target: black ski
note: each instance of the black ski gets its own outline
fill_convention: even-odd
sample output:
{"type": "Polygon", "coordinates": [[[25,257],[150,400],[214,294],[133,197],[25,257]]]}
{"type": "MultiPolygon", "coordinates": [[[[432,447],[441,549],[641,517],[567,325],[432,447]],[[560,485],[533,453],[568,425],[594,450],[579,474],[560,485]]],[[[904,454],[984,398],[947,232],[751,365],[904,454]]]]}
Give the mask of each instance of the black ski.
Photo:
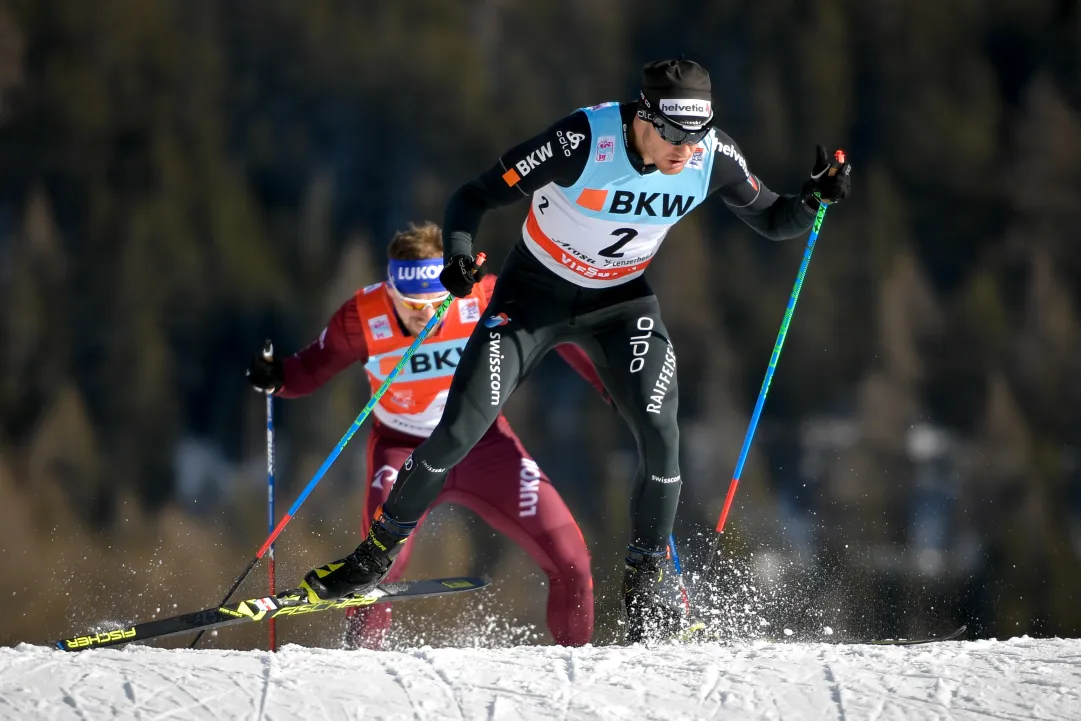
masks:
{"type": "Polygon", "coordinates": [[[50,645],[65,651],[79,651],[94,648],[103,648],[195,631],[203,631],[243,623],[256,622],[339,609],[464,592],[483,588],[490,583],[489,577],[454,577],[450,578],[407,581],[383,584],[364,596],[313,603],[308,602],[304,594],[298,590],[283,591],[275,596],[249,599],[183,615],[136,624],[125,628],[91,633],[55,641],[50,645]]]}
{"type": "MultiPolygon", "coordinates": [[[[967,629],[967,625],[962,625],[945,636],[937,637],[930,637],[910,639],[886,639],[874,640],[862,642],[871,645],[911,646],[955,640],[962,636],[967,629]]],[[[848,641],[847,644],[862,643],[857,641],[848,641]]]]}
{"type": "Polygon", "coordinates": [[[955,640],[961,637],[967,629],[967,625],[962,625],[948,634],[941,636],[932,636],[907,639],[894,639],[890,638],[876,639],[870,639],[848,638],[835,640],[817,639],[801,639],[797,640],[787,639],[775,639],[774,642],[781,643],[822,643],[836,645],[868,645],[891,646],[908,646],[921,645],[955,640]]]}
{"type": "MultiPolygon", "coordinates": [[[[794,639],[786,637],[766,639],[773,643],[822,643],[834,645],[873,645],[896,646],[911,646],[950,641],[960,638],[967,629],[967,625],[962,625],[947,635],[935,637],[925,637],[909,639],[876,639],[866,640],[854,639],[834,640],[812,639],[794,639]]],[[[709,634],[708,627],[705,623],[698,621],[673,636],[670,641],[689,643],[731,643],[734,639],[713,637],[709,634]]]]}

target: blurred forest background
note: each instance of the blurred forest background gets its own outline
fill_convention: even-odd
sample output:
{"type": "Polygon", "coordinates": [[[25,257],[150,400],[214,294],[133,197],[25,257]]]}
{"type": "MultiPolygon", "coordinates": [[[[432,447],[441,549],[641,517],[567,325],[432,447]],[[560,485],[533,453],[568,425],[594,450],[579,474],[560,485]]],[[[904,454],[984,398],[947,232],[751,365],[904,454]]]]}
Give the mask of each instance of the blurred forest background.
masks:
{"type": "MultiPolygon", "coordinates": [[[[356,287],[381,279],[388,237],[413,219],[441,220],[448,195],[514,144],[582,105],[635,98],[643,62],[685,53],[711,70],[719,124],[740,143],[753,169],[774,191],[795,192],[811,168],[815,143],[845,148],[855,168],[852,197],[828,213],[725,536],[734,578],[757,614],[812,636],[823,624],[860,633],[924,634],[969,621],[971,636],[1076,635],[1081,631],[1081,15],[1077,0],[780,0],[656,3],[628,0],[338,2],[334,0],[0,0],[0,568],[11,593],[0,593],[0,642],[45,641],[105,622],[212,606],[266,537],[264,404],[243,379],[244,368],[267,336],[284,352],[307,345],[356,287]]],[[[754,235],[718,203],[708,203],[676,228],[649,273],[679,355],[684,488],[676,531],[687,568],[697,568],[711,536],[805,243],[774,243],[754,235]]],[[[635,449],[622,421],[553,355],[511,400],[507,415],[578,517],[593,554],[600,644],[613,639],[635,449]]],[[[502,630],[506,641],[545,642],[543,573],[464,511],[441,509],[422,533],[411,576],[489,571],[497,586],[469,601],[400,606],[400,632],[423,642],[455,642],[447,632],[472,610],[473,630],[502,630]]],[[[278,543],[279,587],[354,546],[362,503],[366,427],[349,445],[278,543]]],[[[359,367],[309,398],[278,403],[278,512],[287,508],[359,412],[368,392],[359,367]]],[[[524,203],[487,216],[477,244],[500,264],[518,235],[524,203]]],[[[340,620],[279,623],[284,640],[335,645],[340,620]]],[[[227,631],[208,643],[238,647],[265,645],[265,631],[227,631]]],[[[265,581],[260,570],[244,588],[256,594],[265,581]]]]}

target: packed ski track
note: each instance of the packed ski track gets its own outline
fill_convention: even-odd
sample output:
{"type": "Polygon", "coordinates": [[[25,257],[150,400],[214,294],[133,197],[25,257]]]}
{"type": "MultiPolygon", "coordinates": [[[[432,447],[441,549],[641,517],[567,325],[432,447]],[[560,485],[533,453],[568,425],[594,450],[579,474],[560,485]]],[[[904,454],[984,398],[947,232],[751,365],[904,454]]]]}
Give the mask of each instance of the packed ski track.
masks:
{"type": "Polygon", "coordinates": [[[392,652],[327,650],[288,645],[275,654],[260,651],[168,650],[140,646],[69,653],[29,644],[0,649],[0,717],[32,719],[261,719],[287,721],[298,719],[753,719],[1077,719],[1081,708],[1081,640],[1021,638],[1002,641],[947,642],[909,648],[811,643],[765,643],[566,648],[550,646],[524,646],[497,649],[424,647],[392,652]]]}

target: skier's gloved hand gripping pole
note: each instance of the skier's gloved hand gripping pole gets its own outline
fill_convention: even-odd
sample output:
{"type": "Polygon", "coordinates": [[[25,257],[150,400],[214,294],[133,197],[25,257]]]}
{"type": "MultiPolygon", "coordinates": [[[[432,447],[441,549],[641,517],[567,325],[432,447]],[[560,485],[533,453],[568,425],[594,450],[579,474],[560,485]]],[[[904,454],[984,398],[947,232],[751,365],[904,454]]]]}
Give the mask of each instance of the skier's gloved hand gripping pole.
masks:
{"type": "Polygon", "coordinates": [[[707,566],[707,571],[715,567],[725,525],[775,370],[820,230],[829,204],[840,200],[847,196],[851,169],[842,150],[835,151],[832,164],[827,160],[825,151],[820,145],[817,149],[817,157],[810,181],[805,186],[805,193],[814,196],[819,202],[818,211],[811,230],[801,264],[781,325],[769,363],[743,443],[717,526],[707,566]]]}
{"type": "MultiPolygon", "coordinates": [[[[240,586],[258,562],[267,552],[280,534],[359,428],[394,380],[400,373],[417,349],[440,321],[455,298],[452,292],[437,309],[435,313],[424,328],[405,352],[400,360],[368,402],[353,423],[273,530],[252,559],[227,592],[220,605],[226,604],[232,595],[240,586]]],[[[483,275],[486,257],[485,253],[478,253],[472,263],[474,276],[483,275]]],[[[200,631],[189,647],[194,648],[203,635],[200,631]]]]}

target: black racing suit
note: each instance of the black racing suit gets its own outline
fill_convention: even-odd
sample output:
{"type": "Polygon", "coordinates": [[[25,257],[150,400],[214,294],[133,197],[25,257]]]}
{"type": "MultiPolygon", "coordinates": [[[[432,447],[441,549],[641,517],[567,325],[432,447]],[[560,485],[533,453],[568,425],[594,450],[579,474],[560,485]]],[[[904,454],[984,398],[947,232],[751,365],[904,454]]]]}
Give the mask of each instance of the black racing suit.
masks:
{"type": "MultiPolygon", "coordinates": [[[[681,483],[678,456],[676,356],[660,314],[657,298],[642,275],[616,286],[583,288],[547,270],[520,241],[514,248],[499,277],[484,319],[477,325],[458,364],[440,423],[406,462],[383,509],[398,522],[416,522],[440,492],[448,470],[462,459],[492,424],[515,387],[549,349],[561,342],[575,342],[590,356],[616,406],[631,427],[641,454],[632,501],[632,546],[647,553],[662,552],[672,531],[681,483]]],[[[472,241],[484,211],[514,202],[553,182],[564,187],[573,186],[585,168],[593,146],[588,118],[580,111],[565,117],[543,133],[506,152],[497,164],[458,190],[449,202],[444,223],[444,257],[473,253],[472,241]],[[503,181],[503,174],[548,142],[560,149],[512,186],[503,181]],[[574,148],[565,139],[576,134],[584,136],[574,148]]],[[[762,235],[774,239],[794,237],[809,229],[816,211],[796,196],[778,196],[759,182],[750,183],[742,154],[730,137],[718,131],[717,153],[710,178],[709,193],[719,195],[732,211],[762,235]]],[[[641,173],[655,172],[655,166],[644,166],[627,139],[636,107],[627,103],[620,108],[624,143],[634,169],[641,173]]]]}

